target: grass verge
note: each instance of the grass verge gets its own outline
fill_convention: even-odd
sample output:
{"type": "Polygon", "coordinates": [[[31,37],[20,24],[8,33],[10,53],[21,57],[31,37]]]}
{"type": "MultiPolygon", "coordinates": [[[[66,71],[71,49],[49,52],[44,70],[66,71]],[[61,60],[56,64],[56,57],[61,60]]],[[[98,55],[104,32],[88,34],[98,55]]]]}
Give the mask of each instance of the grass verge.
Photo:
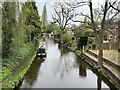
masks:
{"type": "Polygon", "coordinates": [[[13,69],[17,67],[20,63],[21,62],[23,61],[25,56],[27,56],[27,55],[30,51],[32,47],[33,49],[34,44],[32,42],[27,44],[26,44],[21,47],[17,48],[14,48],[12,52],[13,52],[10,56],[9,58],[4,58],[2,61],[2,72],[1,70],[2,73],[0,77],[2,77],[0,80],[0,82],[2,82],[7,78],[8,78],[10,74],[11,74],[13,69]]]}
{"type": "MultiPolygon", "coordinates": [[[[34,59],[36,54],[36,51],[37,51],[38,45],[35,46],[33,44],[29,44],[28,47],[26,46],[26,48],[25,47],[24,48],[20,50],[20,52],[18,52],[19,53],[19,55],[24,55],[24,57],[23,57],[22,58],[20,57],[20,58],[18,58],[20,61],[24,61],[22,59],[27,59],[23,66],[14,73],[11,78],[6,81],[5,81],[5,83],[2,84],[2,86],[0,86],[0,89],[3,89],[3,88],[9,88],[10,89],[11,88],[11,89],[18,85],[21,80],[23,79],[26,72],[27,72],[34,59]],[[25,56],[28,56],[28,58],[25,58],[25,56]],[[22,50],[24,51],[22,52],[22,50]],[[20,53],[21,51],[22,53],[20,53]],[[31,52],[31,51],[33,51],[31,52]],[[34,47],[33,46],[34,46],[34,47]],[[27,49],[26,49],[27,48],[27,49]],[[32,48],[32,49],[31,48],[32,48]]],[[[2,71],[3,77],[2,80],[6,79],[11,74],[11,69],[13,69],[11,68],[11,69],[8,69],[9,66],[9,64],[7,65],[7,68],[4,68],[4,67],[6,67],[6,66],[3,67],[4,71],[2,71]],[[3,72],[5,72],[5,74],[3,72]]],[[[17,62],[17,64],[15,66],[21,62],[17,62]]],[[[14,65],[13,65],[14,68],[14,65]]]]}

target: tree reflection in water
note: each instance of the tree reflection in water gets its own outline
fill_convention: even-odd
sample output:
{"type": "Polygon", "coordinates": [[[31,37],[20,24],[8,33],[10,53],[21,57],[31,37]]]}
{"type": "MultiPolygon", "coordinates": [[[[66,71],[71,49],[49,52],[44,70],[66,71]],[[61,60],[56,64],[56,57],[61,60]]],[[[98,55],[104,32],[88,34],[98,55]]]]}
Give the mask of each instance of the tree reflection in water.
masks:
{"type": "Polygon", "coordinates": [[[85,61],[81,60],[78,60],[78,62],[76,58],[74,54],[74,58],[72,55],[71,57],[72,53],[70,56],[70,50],[66,48],[68,47],[66,46],[62,45],[64,46],[59,46],[59,47],[61,51],[61,57],[59,63],[59,65],[62,64],[61,68],[62,66],[62,70],[61,77],[65,74],[63,73],[70,71],[71,68],[75,66],[76,63],[79,67],[79,75],[83,77],[86,77],[87,76],[86,69],[86,65],[85,61]],[[75,62],[77,61],[77,63],[75,62]],[[68,57],[69,57],[69,58],[68,59],[68,57]]]}
{"type": "Polygon", "coordinates": [[[47,45],[48,43],[47,50],[48,50],[46,59],[44,63],[42,65],[40,60],[36,59],[33,63],[31,67],[25,77],[25,78],[21,84],[20,88],[40,88],[61,88],[59,87],[64,88],[87,88],[91,87],[91,88],[95,87],[99,89],[102,87],[105,88],[107,87],[107,89],[109,85],[110,89],[113,88],[115,87],[104,77],[91,66],[83,60],[80,60],[80,58],[77,58],[77,57],[74,53],[69,51],[66,47],[61,47],[63,48],[58,49],[58,44],[55,44],[52,40],[48,40],[47,45]],[[106,85],[107,83],[107,86],[106,85]]]}
{"type": "Polygon", "coordinates": [[[97,81],[97,84],[98,90],[101,90],[101,79],[99,74],[97,81]]]}
{"type": "Polygon", "coordinates": [[[59,56],[59,60],[57,66],[56,64],[56,69],[55,74],[59,74],[61,79],[63,78],[66,73],[70,73],[69,72],[74,66],[76,62],[76,55],[74,53],[70,52],[71,51],[64,46],[62,47],[63,46],[59,46],[60,52],[61,50],[61,55],[59,56]]]}
{"type": "Polygon", "coordinates": [[[85,61],[81,60],[78,61],[79,67],[79,75],[83,77],[86,77],[87,76],[86,69],[86,65],[85,61]]]}
{"type": "Polygon", "coordinates": [[[25,77],[25,80],[26,84],[29,84],[25,86],[28,86],[30,88],[34,83],[37,79],[38,73],[41,65],[43,61],[43,60],[36,58],[35,59],[32,64],[25,77]]]}

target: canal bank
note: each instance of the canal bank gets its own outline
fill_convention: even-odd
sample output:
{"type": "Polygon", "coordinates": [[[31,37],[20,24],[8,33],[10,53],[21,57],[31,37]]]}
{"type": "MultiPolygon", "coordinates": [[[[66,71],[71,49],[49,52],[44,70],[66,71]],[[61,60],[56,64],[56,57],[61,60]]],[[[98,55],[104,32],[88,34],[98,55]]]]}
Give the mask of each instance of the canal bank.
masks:
{"type": "Polygon", "coordinates": [[[18,65],[18,66],[15,67],[12,71],[10,75],[2,82],[0,88],[2,89],[6,89],[4,88],[9,89],[11,89],[17,86],[22,79],[23,79],[25,74],[28,70],[32,63],[36,55],[36,52],[38,48],[38,41],[37,41],[33,43],[34,45],[33,46],[29,51],[27,55],[23,56],[24,57],[22,61],[21,59],[21,61],[18,65]]]}
{"type": "MultiPolygon", "coordinates": [[[[108,79],[115,87],[116,89],[120,89],[120,80],[118,76],[120,75],[116,73],[120,72],[119,71],[117,67],[116,69],[117,64],[114,68],[114,66],[114,64],[112,64],[113,66],[110,67],[110,66],[106,65],[105,63],[103,64],[103,68],[101,69],[98,68],[97,65],[98,67],[97,54],[96,56],[93,52],[92,55],[87,53],[87,52],[92,53],[89,51],[86,52],[81,55],[81,58],[87,62],[89,64],[95,69],[108,79]],[[111,69],[111,67],[112,67],[113,68],[115,69],[111,69]]],[[[112,65],[110,64],[113,63],[109,61],[109,63],[108,62],[106,63],[112,65]]],[[[106,60],[105,58],[104,62],[105,60],[106,60]]]]}
{"type": "Polygon", "coordinates": [[[95,50],[87,50],[83,53],[80,52],[80,50],[76,50],[71,48],[69,48],[71,52],[72,51],[75,52],[78,57],[79,57],[86,62],[98,72],[104,76],[106,76],[104,77],[110,81],[108,82],[111,82],[114,86],[114,88],[119,89],[120,89],[120,71],[119,73],[120,69],[120,66],[118,62],[117,60],[117,62],[106,59],[105,55],[103,59],[104,60],[103,67],[104,68],[100,69],[98,67],[98,58],[97,60],[98,55],[98,51],[96,49],[96,53],[95,50]]]}
{"type": "MultiPolygon", "coordinates": [[[[111,66],[119,71],[120,71],[120,64],[118,60],[116,60],[117,58],[118,53],[117,52],[116,54],[117,50],[103,50],[103,59],[105,63],[111,66]],[[111,53],[115,53],[115,55],[113,54],[111,53]],[[115,57],[116,57],[116,58],[115,59],[115,57]]],[[[96,59],[98,56],[98,50],[88,50],[85,52],[95,57],[96,59]]],[[[120,80],[120,77],[118,77],[119,78],[120,80]]]]}
{"type": "Polygon", "coordinates": [[[18,90],[21,88],[29,88],[27,89],[34,88],[105,88],[112,89],[114,86],[105,78],[100,74],[96,72],[92,69],[91,69],[92,67],[83,60],[82,60],[73,52],[66,50],[64,49],[66,48],[60,48],[58,47],[58,43],[54,43],[53,40],[47,39],[45,42],[46,46],[47,54],[46,60],[45,58],[44,62],[41,62],[41,59],[37,58],[35,59],[30,68],[26,74],[23,80],[20,84],[16,89],[17,90],[18,90]]]}

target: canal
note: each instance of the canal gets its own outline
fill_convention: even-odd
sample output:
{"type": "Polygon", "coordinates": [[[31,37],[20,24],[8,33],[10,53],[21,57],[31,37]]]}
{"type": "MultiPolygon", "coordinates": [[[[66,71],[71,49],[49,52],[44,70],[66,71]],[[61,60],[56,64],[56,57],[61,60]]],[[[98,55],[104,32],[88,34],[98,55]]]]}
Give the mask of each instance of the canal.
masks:
{"type": "MultiPolygon", "coordinates": [[[[72,52],[67,50],[65,52],[63,49],[59,49],[57,43],[54,43],[54,41],[50,39],[46,39],[45,41],[45,45],[47,53],[47,56],[45,60],[44,61],[36,57],[30,68],[26,74],[23,80],[20,84],[20,85],[15,88],[17,90],[18,90],[21,88],[100,88],[112,88],[111,84],[102,76],[98,73],[94,72],[94,71],[84,60],[80,60],[80,58],[76,56],[76,54],[72,52]]],[[[42,40],[40,43],[43,42],[42,40]]]]}

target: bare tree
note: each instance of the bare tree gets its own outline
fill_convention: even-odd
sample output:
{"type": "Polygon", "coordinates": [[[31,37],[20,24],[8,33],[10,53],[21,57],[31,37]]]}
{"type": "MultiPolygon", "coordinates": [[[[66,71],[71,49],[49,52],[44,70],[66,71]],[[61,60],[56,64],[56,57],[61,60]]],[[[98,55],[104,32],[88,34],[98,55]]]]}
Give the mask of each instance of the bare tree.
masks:
{"type": "Polygon", "coordinates": [[[103,28],[105,28],[104,23],[105,25],[105,20],[107,13],[108,9],[107,11],[108,5],[108,1],[106,0],[104,8],[103,18],[101,22],[101,30],[99,30],[99,35],[98,33],[95,21],[94,22],[93,8],[92,2],[93,1],[89,0],[89,5],[91,18],[91,22],[93,29],[95,33],[95,34],[98,44],[99,53],[98,58],[98,64],[101,68],[103,64],[103,34],[105,29],[103,28]]]}
{"type": "MultiPolygon", "coordinates": [[[[118,3],[118,5],[116,5],[116,6],[112,4],[109,2],[110,7],[111,7],[115,10],[119,12],[120,12],[120,6],[119,8],[120,4],[120,0],[118,3]]],[[[117,1],[118,0],[116,0],[115,4],[117,1]]]]}
{"type": "MultiPolygon", "coordinates": [[[[117,6],[114,6],[110,3],[109,2],[110,7],[111,7],[118,12],[118,58],[120,58],[120,1],[119,1],[117,6]]],[[[119,61],[120,63],[120,60],[119,61]]]]}
{"type": "MultiPolygon", "coordinates": [[[[109,4],[108,0],[105,0],[105,2],[104,6],[101,6],[103,10],[102,9],[103,13],[101,21],[101,29],[100,29],[98,34],[97,29],[97,27],[94,20],[93,9],[92,1],[90,0],[89,0],[89,4],[91,19],[91,23],[93,27],[93,29],[96,35],[96,38],[98,42],[99,55],[98,56],[98,63],[99,67],[102,67],[103,63],[103,40],[104,38],[103,37],[106,26],[105,27],[106,23],[106,17],[108,20],[107,15],[109,15],[109,12],[112,11],[111,6],[109,4]]],[[[111,14],[109,20],[113,19],[118,13],[117,11],[114,15],[114,13],[111,14]]],[[[118,2],[116,1],[118,0],[114,1],[111,5],[114,5],[118,2]]]]}
{"type": "MultiPolygon", "coordinates": [[[[120,59],[120,1],[118,7],[119,7],[118,10],[119,10],[118,21],[118,58],[120,59]]],[[[118,61],[120,62],[120,60],[118,61]]]]}
{"type": "Polygon", "coordinates": [[[56,14],[52,15],[52,17],[55,23],[58,23],[62,32],[64,32],[67,25],[69,25],[71,20],[79,14],[75,14],[75,11],[74,11],[76,7],[71,7],[65,3],[60,2],[56,2],[55,5],[54,9],[55,13],[56,14]]]}
{"type": "Polygon", "coordinates": [[[64,30],[66,26],[67,24],[68,26],[69,21],[77,22],[86,23],[86,22],[79,20],[81,19],[74,20],[74,17],[77,16],[83,16],[88,18],[91,22],[87,23],[87,25],[93,29],[95,34],[97,44],[98,44],[99,55],[98,56],[98,65],[101,69],[102,68],[103,62],[103,47],[104,33],[106,28],[109,28],[107,27],[106,26],[106,21],[114,19],[119,12],[119,9],[113,6],[116,5],[117,1],[118,0],[113,1],[115,2],[110,2],[107,0],[105,0],[105,1],[104,5],[101,5],[101,9],[94,9],[93,7],[92,0],[87,1],[89,2],[80,2],[70,3],[66,3],[65,5],[62,3],[57,3],[55,8],[54,9],[57,16],[54,15],[53,17],[54,21],[58,23],[62,31],[64,31],[64,30]],[[89,6],[90,14],[88,15],[86,15],[80,12],[74,13],[74,9],[85,5],[88,5],[89,6]],[[95,23],[98,21],[100,22],[100,28],[97,27],[99,26],[95,23]],[[115,12],[113,12],[113,10],[118,10],[115,12]]]}
{"type": "MultiPolygon", "coordinates": [[[[98,57],[98,64],[100,68],[102,68],[103,62],[103,44],[104,34],[106,27],[106,21],[109,19],[110,20],[114,18],[115,18],[115,17],[118,13],[118,11],[114,13],[111,11],[113,11],[111,7],[111,5],[114,6],[117,2],[117,0],[110,4],[109,4],[108,0],[105,0],[105,1],[104,5],[101,5],[101,9],[98,8],[96,9],[93,8],[92,0],[90,0],[84,5],[88,5],[89,6],[90,14],[91,15],[86,15],[82,13],[81,12],[81,16],[84,16],[88,18],[91,22],[91,24],[88,23],[88,26],[89,24],[94,31],[96,39],[96,41],[98,45],[99,54],[98,57]],[[98,21],[100,22],[99,29],[96,23],[98,21]]],[[[78,3],[73,5],[70,4],[71,7],[75,6],[79,6],[78,3]]],[[[82,21],[78,21],[77,19],[77,22],[81,22],[85,23],[82,21]]]]}

